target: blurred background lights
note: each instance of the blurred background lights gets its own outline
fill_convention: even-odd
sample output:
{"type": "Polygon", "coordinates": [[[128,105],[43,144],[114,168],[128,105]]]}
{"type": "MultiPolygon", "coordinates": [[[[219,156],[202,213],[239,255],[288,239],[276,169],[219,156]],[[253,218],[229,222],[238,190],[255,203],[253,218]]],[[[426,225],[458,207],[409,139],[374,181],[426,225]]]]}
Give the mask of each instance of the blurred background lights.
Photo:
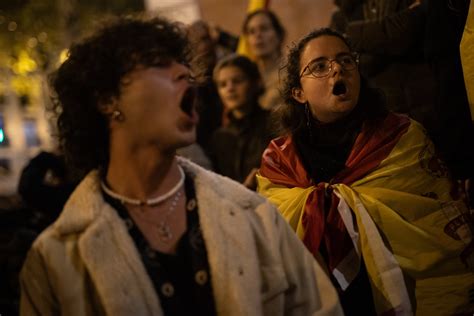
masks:
{"type": "Polygon", "coordinates": [[[48,37],[47,33],[46,32],[42,32],[40,33],[39,33],[37,37],[39,42],[43,43],[47,41],[48,37]]]}
{"type": "Polygon", "coordinates": [[[17,23],[14,21],[10,21],[12,22],[9,22],[8,26],[8,30],[13,32],[14,31],[17,29],[17,23]]]}
{"type": "Polygon", "coordinates": [[[29,48],[33,48],[37,46],[38,42],[38,41],[35,37],[31,37],[33,38],[28,39],[27,45],[29,48]]]}
{"type": "Polygon", "coordinates": [[[59,57],[59,63],[61,64],[68,58],[69,50],[67,49],[63,49],[60,54],[59,57]]]}
{"type": "Polygon", "coordinates": [[[25,75],[25,74],[30,73],[36,70],[37,66],[36,62],[29,56],[27,52],[23,50],[19,53],[17,61],[13,64],[13,70],[16,74],[25,75]]]}

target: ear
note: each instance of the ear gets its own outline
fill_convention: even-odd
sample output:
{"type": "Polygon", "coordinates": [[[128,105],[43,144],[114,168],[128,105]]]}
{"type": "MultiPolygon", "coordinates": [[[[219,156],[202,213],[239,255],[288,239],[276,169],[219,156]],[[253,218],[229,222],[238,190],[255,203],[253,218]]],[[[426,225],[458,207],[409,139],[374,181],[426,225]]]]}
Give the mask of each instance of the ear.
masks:
{"type": "Polygon", "coordinates": [[[305,96],[304,91],[300,88],[293,88],[292,91],[292,97],[297,101],[300,103],[304,104],[307,102],[307,98],[305,96]]]}
{"type": "Polygon", "coordinates": [[[116,98],[112,98],[111,100],[106,100],[108,101],[102,100],[100,100],[98,106],[98,111],[107,116],[111,116],[111,115],[115,109],[116,111],[118,106],[116,98]]]}

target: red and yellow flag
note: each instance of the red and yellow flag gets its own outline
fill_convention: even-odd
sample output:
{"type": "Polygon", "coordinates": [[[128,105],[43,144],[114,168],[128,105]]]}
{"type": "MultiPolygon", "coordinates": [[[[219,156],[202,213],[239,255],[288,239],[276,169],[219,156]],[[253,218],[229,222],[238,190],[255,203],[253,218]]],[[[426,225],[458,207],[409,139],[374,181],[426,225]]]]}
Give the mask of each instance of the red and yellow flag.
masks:
{"type": "Polygon", "coordinates": [[[468,296],[474,282],[474,242],[470,224],[470,215],[465,203],[450,196],[452,183],[446,169],[436,156],[433,145],[419,124],[400,115],[390,114],[376,133],[365,127],[357,138],[343,170],[328,183],[314,183],[306,171],[291,138],[283,138],[272,141],[262,157],[262,165],[257,176],[258,192],[275,204],[283,216],[312,253],[316,255],[321,244],[325,245],[328,268],[342,286],[351,281],[351,266],[357,266],[357,260],[350,256],[352,249],[363,258],[369,276],[376,309],[380,314],[403,315],[412,314],[409,296],[416,301],[416,315],[442,315],[467,314],[474,312],[474,303],[468,296]]]}

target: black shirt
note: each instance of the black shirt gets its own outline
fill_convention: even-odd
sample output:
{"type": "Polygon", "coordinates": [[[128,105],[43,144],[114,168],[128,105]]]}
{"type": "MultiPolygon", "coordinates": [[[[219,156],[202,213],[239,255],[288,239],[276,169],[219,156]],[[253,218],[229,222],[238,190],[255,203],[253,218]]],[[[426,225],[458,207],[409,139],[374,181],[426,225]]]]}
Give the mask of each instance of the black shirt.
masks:
{"type": "Polygon", "coordinates": [[[152,249],[120,201],[109,196],[103,191],[104,199],[115,208],[120,216],[126,223],[130,234],[137,248],[149,276],[160,299],[162,309],[165,315],[216,315],[212,291],[211,278],[205,243],[201,231],[199,220],[198,207],[192,178],[186,177],[185,183],[187,218],[187,230],[179,241],[176,254],[166,254],[152,249]]]}
{"type": "Polygon", "coordinates": [[[252,169],[260,167],[261,159],[263,153],[272,138],[268,111],[263,110],[256,104],[254,110],[241,119],[238,119],[229,114],[229,124],[218,129],[214,134],[211,141],[210,154],[211,159],[216,172],[240,182],[244,181],[252,169]]]}

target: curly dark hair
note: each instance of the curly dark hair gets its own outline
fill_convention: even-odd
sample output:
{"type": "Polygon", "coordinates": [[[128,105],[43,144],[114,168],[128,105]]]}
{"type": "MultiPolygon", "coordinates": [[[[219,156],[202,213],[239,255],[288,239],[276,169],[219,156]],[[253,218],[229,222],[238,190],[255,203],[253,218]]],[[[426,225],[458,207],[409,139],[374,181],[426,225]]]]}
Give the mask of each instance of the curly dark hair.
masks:
{"type": "Polygon", "coordinates": [[[132,17],[117,17],[107,21],[91,36],[71,46],[68,58],[50,78],[50,83],[55,93],[53,97],[53,109],[57,116],[57,122],[60,144],[65,153],[67,160],[81,175],[94,168],[105,169],[109,159],[109,139],[108,116],[99,110],[99,106],[109,102],[120,95],[124,77],[139,66],[152,67],[164,67],[174,60],[187,64],[189,52],[188,45],[184,32],[178,24],[170,22],[162,18],[147,19],[139,16],[132,17]]]}
{"type": "MultiPolygon", "coordinates": [[[[287,134],[294,135],[306,127],[306,119],[305,106],[293,98],[292,92],[294,88],[301,88],[300,75],[301,68],[300,61],[302,51],[311,40],[326,35],[338,37],[348,46],[351,52],[355,52],[348,38],[333,29],[327,28],[320,28],[309,33],[301,39],[289,50],[286,64],[283,68],[284,70],[282,90],[281,92],[284,102],[273,114],[280,123],[278,134],[287,134]]],[[[364,107],[364,111],[369,123],[375,122],[375,120],[387,114],[385,98],[382,92],[378,89],[370,87],[367,79],[361,76],[361,82],[359,99],[356,107],[364,107]]]]}
{"type": "Polygon", "coordinates": [[[219,61],[215,67],[213,72],[213,76],[214,82],[216,82],[218,73],[221,69],[226,67],[233,66],[238,68],[242,70],[249,80],[253,89],[254,94],[252,97],[254,98],[255,104],[258,104],[257,100],[259,96],[263,94],[265,90],[263,83],[263,80],[256,64],[247,57],[242,55],[235,54],[231,54],[224,57],[219,61]]]}
{"type": "Polygon", "coordinates": [[[242,28],[242,33],[244,34],[248,34],[248,25],[250,21],[253,17],[257,15],[262,14],[266,16],[270,19],[272,25],[279,38],[281,44],[284,40],[286,35],[286,33],[285,29],[273,11],[266,9],[260,9],[253,11],[246,16],[243,23],[242,28]]]}

